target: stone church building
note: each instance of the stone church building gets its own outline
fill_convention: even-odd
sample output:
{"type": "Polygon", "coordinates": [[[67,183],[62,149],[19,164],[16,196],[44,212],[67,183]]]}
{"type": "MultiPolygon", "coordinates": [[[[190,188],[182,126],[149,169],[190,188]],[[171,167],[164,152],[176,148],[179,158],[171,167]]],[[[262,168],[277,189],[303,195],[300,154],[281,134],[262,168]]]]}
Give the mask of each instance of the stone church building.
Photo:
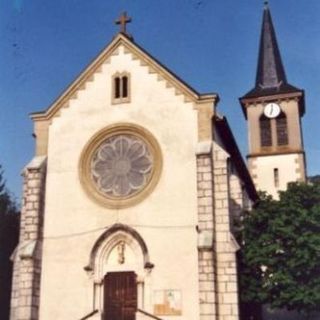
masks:
{"type": "MultiPolygon", "coordinates": [[[[209,93],[201,94],[189,86],[137,44],[126,32],[127,16],[123,15],[120,20],[122,29],[99,55],[46,111],[32,113],[36,143],[35,156],[24,170],[23,204],[21,218],[20,244],[14,256],[14,270],[11,312],[11,320],[132,320],[136,319],[191,320],[239,320],[236,252],[240,248],[233,234],[234,219],[257,199],[256,189],[225,117],[219,115],[216,109],[219,99],[217,94],[209,93]]],[[[248,121],[257,121],[256,110],[262,110],[266,101],[249,94],[241,99],[248,121]]],[[[289,104],[302,106],[298,92],[282,92],[279,103],[284,112],[289,104]]]]}

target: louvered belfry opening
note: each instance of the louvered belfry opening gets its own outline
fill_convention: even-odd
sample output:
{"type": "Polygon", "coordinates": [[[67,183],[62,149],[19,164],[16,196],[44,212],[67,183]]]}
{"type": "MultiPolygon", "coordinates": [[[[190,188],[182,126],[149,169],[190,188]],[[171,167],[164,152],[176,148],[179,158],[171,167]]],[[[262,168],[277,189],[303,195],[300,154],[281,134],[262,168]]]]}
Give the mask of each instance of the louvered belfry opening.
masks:
{"type": "Polygon", "coordinates": [[[270,119],[263,115],[260,118],[260,135],[261,147],[267,147],[272,146],[272,140],[271,123],[270,119]]]}
{"type": "Polygon", "coordinates": [[[279,146],[283,146],[288,145],[289,141],[288,140],[287,118],[285,114],[283,112],[276,118],[276,122],[277,140],[277,145],[279,146]]]}

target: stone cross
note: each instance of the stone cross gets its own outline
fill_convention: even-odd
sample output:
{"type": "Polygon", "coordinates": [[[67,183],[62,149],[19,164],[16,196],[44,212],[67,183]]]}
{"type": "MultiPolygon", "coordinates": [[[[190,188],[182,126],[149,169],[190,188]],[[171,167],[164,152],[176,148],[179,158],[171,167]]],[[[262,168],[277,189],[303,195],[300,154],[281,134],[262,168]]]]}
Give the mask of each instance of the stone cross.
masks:
{"type": "Polygon", "coordinates": [[[120,25],[120,32],[126,34],[127,34],[126,29],[126,24],[132,21],[133,20],[129,17],[128,17],[126,12],[122,12],[124,13],[119,17],[119,19],[114,22],[118,25],[120,25]]]}

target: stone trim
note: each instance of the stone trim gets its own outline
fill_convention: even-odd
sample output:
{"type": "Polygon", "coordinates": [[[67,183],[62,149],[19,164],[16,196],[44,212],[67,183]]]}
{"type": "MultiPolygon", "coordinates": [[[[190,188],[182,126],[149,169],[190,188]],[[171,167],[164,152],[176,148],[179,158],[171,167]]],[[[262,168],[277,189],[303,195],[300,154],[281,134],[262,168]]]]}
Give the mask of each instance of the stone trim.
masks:
{"type": "Polygon", "coordinates": [[[44,200],[46,171],[46,157],[35,157],[26,167],[23,172],[24,181],[20,228],[20,235],[19,244],[14,257],[14,266],[10,320],[39,320],[38,315],[40,299],[40,287],[41,265],[43,227],[44,200]]]}
{"type": "Polygon", "coordinates": [[[89,282],[91,281],[93,288],[93,308],[98,310],[97,318],[103,316],[104,304],[104,293],[103,280],[106,274],[110,272],[134,271],[137,276],[138,307],[148,310],[152,310],[146,298],[148,289],[150,285],[150,278],[149,276],[154,266],[150,261],[148,248],[144,240],[138,231],[127,225],[118,223],[112,225],[99,236],[93,245],[89,259],[89,264],[84,269],[87,274],[89,282]],[[110,256],[120,242],[122,242],[133,251],[136,261],[132,264],[126,264],[126,261],[119,265],[109,264],[110,260],[109,261],[110,256]]]}
{"type": "Polygon", "coordinates": [[[243,110],[245,108],[251,107],[249,106],[261,103],[266,103],[271,101],[275,101],[278,102],[284,100],[294,99],[299,102],[300,97],[303,98],[304,96],[304,92],[300,90],[296,90],[298,91],[291,93],[273,94],[275,95],[262,96],[258,97],[246,98],[244,97],[240,98],[240,102],[242,106],[243,110]]]}
{"type": "Polygon", "coordinates": [[[199,142],[196,147],[196,154],[197,156],[202,155],[210,155],[212,150],[212,141],[201,141],[203,142],[199,142]]]}
{"type": "Polygon", "coordinates": [[[148,249],[146,243],[138,232],[132,228],[127,225],[118,223],[111,226],[98,238],[93,247],[91,251],[88,265],[84,269],[87,271],[93,271],[94,267],[95,260],[100,247],[115,234],[120,231],[124,232],[124,233],[129,235],[136,240],[140,247],[143,254],[144,260],[144,268],[151,269],[154,265],[150,262],[148,249]]]}
{"type": "Polygon", "coordinates": [[[97,132],[86,144],[81,154],[78,167],[80,182],[84,190],[90,199],[94,201],[98,204],[109,208],[116,209],[126,208],[135,205],[144,200],[147,196],[153,192],[159,181],[162,170],[162,152],[158,142],[151,132],[144,128],[136,124],[130,123],[115,123],[117,124],[110,125],[97,132]],[[91,160],[96,150],[103,141],[117,134],[127,134],[132,135],[142,140],[148,147],[153,156],[154,162],[153,167],[146,185],[141,189],[131,195],[117,198],[106,195],[97,188],[91,176],[91,160]]]}

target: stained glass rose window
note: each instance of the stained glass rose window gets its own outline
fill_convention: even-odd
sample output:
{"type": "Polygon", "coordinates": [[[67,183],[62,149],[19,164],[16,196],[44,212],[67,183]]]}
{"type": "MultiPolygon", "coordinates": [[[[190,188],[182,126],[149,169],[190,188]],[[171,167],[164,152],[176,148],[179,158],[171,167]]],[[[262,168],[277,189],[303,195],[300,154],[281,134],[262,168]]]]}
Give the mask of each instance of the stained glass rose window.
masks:
{"type": "Polygon", "coordinates": [[[91,137],[83,149],[79,160],[79,174],[81,185],[89,197],[93,200],[109,208],[123,208],[131,206],[140,202],[153,191],[159,180],[162,168],[162,155],[160,147],[153,134],[146,129],[138,125],[130,123],[119,123],[104,128],[91,137]]]}
{"type": "Polygon", "coordinates": [[[127,197],[141,190],[148,183],[153,167],[153,157],[146,142],[133,135],[127,134],[118,134],[108,138],[102,142],[93,155],[91,163],[91,171],[92,177],[99,191],[108,196],[115,197],[127,197]]]}

